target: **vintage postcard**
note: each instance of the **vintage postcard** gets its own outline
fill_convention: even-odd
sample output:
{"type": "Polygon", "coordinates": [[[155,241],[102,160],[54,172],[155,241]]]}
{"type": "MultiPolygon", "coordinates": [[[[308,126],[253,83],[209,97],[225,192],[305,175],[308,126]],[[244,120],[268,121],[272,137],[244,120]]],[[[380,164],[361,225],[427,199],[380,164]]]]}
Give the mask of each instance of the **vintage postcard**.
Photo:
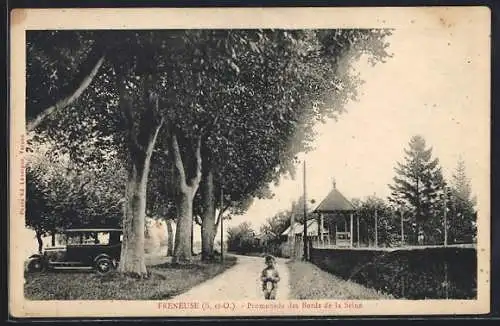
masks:
{"type": "Polygon", "coordinates": [[[11,11],[11,103],[9,254],[9,307],[13,317],[306,316],[472,314],[489,313],[490,300],[490,10],[486,7],[375,8],[19,9],[11,11]]]}

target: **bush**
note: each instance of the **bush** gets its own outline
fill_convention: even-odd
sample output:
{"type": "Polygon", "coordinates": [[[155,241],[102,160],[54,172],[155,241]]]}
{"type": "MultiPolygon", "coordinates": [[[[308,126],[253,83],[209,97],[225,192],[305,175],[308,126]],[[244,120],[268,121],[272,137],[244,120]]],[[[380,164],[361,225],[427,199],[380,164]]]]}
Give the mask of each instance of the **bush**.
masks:
{"type": "Polygon", "coordinates": [[[473,299],[477,296],[476,290],[477,276],[476,268],[477,264],[476,250],[472,248],[439,247],[408,250],[403,249],[391,251],[383,250],[317,249],[311,249],[311,261],[319,267],[341,277],[390,294],[398,298],[418,299],[435,298],[473,299]]]}

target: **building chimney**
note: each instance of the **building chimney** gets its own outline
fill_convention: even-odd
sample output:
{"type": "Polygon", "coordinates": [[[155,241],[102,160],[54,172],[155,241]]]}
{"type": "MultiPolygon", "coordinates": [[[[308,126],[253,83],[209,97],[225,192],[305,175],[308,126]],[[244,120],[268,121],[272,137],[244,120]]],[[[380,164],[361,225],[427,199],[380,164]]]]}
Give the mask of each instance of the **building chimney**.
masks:
{"type": "Polygon", "coordinates": [[[334,189],[336,189],[336,182],[335,178],[332,178],[333,188],[334,189]]]}

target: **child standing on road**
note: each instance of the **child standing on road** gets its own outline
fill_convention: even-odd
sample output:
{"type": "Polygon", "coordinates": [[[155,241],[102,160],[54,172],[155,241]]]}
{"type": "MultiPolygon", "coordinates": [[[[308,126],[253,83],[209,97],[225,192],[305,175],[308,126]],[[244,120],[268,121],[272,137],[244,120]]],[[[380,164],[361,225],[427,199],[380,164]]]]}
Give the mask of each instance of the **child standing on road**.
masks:
{"type": "Polygon", "coordinates": [[[263,270],[261,274],[262,288],[266,300],[272,300],[276,299],[277,284],[280,280],[279,274],[275,266],[275,260],[273,256],[267,255],[265,258],[265,262],[266,266],[263,270]]]}

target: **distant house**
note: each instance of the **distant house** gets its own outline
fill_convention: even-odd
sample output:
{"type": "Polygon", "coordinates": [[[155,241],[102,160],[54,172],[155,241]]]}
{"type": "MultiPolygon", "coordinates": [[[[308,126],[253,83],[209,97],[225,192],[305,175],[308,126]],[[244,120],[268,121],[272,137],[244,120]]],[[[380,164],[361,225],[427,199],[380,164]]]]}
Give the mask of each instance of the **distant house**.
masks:
{"type": "MultiPolygon", "coordinates": [[[[291,237],[291,235],[293,232],[295,240],[302,240],[304,233],[304,224],[302,223],[295,222],[293,226],[290,226],[280,235],[286,238],[288,241],[291,237]]],[[[307,224],[307,237],[312,240],[316,240],[320,239],[321,233],[320,235],[318,231],[318,227],[319,223],[316,216],[312,216],[314,217],[308,219],[307,224]]],[[[324,228],[322,228],[322,234],[325,235],[329,232],[324,228]]]]}
{"type": "MultiPolygon", "coordinates": [[[[304,220],[303,199],[301,199],[303,203],[299,203],[292,212],[294,222],[285,230],[281,233],[280,237],[283,242],[281,246],[282,255],[286,257],[294,256],[297,258],[301,257],[303,250],[304,224],[302,221],[304,220]]],[[[307,238],[311,241],[317,241],[321,235],[318,232],[318,214],[314,213],[313,208],[308,208],[307,215],[307,238]]],[[[325,232],[324,228],[322,232],[325,232]]]]}

